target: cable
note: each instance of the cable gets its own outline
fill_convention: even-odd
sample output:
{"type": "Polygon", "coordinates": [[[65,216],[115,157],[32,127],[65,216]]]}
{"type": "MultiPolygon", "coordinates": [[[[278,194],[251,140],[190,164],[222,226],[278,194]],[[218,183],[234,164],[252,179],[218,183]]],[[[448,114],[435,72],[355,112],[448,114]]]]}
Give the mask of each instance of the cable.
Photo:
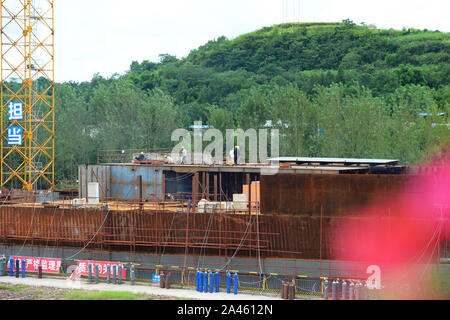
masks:
{"type": "MultiPolygon", "coordinates": [[[[206,245],[206,239],[207,239],[209,235],[209,231],[212,224],[212,211],[211,211],[208,222],[207,227],[205,231],[205,235],[203,240],[202,247],[201,245],[199,256],[197,262],[197,270],[200,263],[200,259],[202,258],[202,252],[204,248],[206,245]]],[[[202,268],[204,265],[204,255],[206,252],[206,248],[205,251],[203,253],[203,259],[202,268]]]]}
{"type": "Polygon", "coordinates": [[[436,226],[436,228],[432,236],[425,247],[422,251],[422,252],[419,257],[414,264],[418,264],[427,250],[433,240],[437,234],[440,228],[441,222],[436,226]]]}
{"type": "MultiPolygon", "coordinates": [[[[430,264],[432,257],[433,259],[433,254],[436,250],[438,244],[440,240],[441,233],[442,227],[442,221],[440,221],[437,228],[439,229],[439,230],[435,244],[429,258],[427,264],[426,262],[424,270],[420,278],[421,279],[423,279],[424,275],[430,264]]],[[[438,251],[438,255],[440,254],[438,251]]]]}
{"type": "Polygon", "coordinates": [[[251,219],[249,219],[249,221],[247,225],[247,227],[242,238],[241,237],[241,241],[234,253],[228,260],[226,264],[221,268],[218,270],[221,271],[227,267],[231,261],[236,255],[240,250],[241,246],[242,246],[243,242],[248,235],[249,234],[248,231],[251,224],[251,219]]]}
{"type": "MultiPolygon", "coordinates": [[[[29,233],[33,224],[34,220],[35,212],[35,206],[33,206],[33,213],[29,228],[27,232],[27,235],[22,245],[20,250],[15,254],[18,255],[19,255],[22,250],[23,250],[24,246],[28,239],[29,235],[29,233]]],[[[39,208],[39,213],[41,209],[42,208],[39,208]]]]}
{"type": "Polygon", "coordinates": [[[175,218],[176,212],[177,211],[174,211],[171,223],[169,227],[169,229],[166,237],[165,244],[163,248],[163,250],[160,257],[162,261],[162,258],[164,254],[166,246],[167,246],[168,240],[172,226],[175,218]]]}
{"type": "MultiPolygon", "coordinates": [[[[51,228],[53,225],[54,220],[57,207],[55,206],[52,217],[51,223],[49,228],[51,231],[51,228]]],[[[48,248],[49,238],[47,238],[47,242],[45,247],[44,249],[46,250],[48,248]]],[[[64,208],[63,206],[63,210],[64,212],[64,208]]]]}
{"type": "Polygon", "coordinates": [[[10,189],[8,194],[5,198],[5,199],[2,204],[3,205],[4,205],[11,193],[12,189],[10,189]]]}
{"type": "Polygon", "coordinates": [[[93,236],[83,248],[79,251],[73,255],[69,257],[64,259],[65,260],[70,260],[86,249],[86,248],[95,238],[99,232],[102,228],[110,212],[110,210],[108,210],[106,215],[101,225],[93,236]]]}
{"type": "Polygon", "coordinates": [[[258,257],[259,271],[259,275],[263,274],[262,273],[261,259],[260,252],[260,242],[259,225],[259,213],[257,210],[256,215],[257,233],[257,249],[258,257]]]}

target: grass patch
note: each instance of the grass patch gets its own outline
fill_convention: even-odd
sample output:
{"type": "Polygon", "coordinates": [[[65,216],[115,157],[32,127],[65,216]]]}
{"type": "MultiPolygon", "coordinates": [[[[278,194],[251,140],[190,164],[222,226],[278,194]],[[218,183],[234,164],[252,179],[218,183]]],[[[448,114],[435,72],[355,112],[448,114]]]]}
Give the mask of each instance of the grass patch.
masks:
{"type": "Polygon", "coordinates": [[[22,293],[28,290],[28,288],[27,286],[19,285],[7,285],[3,284],[1,285],[0,286],[0,290],[5,290],[17,293],[22,293]]]}
{"type": "Polygon", "coordinates": [[[74,290],[65,294],[64,299],[69,300],[152,300],[154,298],[148,297],[144,294],[135,294],[131,292],[125,291],[111,291],[95,292],[80,290],[74,290]]]}

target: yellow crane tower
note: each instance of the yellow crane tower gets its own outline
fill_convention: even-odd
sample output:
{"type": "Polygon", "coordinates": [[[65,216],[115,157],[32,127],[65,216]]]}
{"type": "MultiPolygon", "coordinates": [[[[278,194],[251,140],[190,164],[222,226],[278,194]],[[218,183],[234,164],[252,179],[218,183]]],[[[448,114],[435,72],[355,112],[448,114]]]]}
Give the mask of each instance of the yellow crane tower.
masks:
{"type": "Polygon", "coordinates": [[[54,186],[54,135],[55,131],[54,118],[54,0],[1,0],[1,184],[2,188],[19,187],[29,191],[39,188],[52,190],[54,186]]]}

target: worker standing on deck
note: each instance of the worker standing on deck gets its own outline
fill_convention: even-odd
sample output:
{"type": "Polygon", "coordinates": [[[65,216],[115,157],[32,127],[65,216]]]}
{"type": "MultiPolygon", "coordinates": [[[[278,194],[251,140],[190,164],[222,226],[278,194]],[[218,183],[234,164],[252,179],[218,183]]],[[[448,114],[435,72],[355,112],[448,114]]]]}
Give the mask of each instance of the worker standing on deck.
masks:
{"type": "Polygon", "coordinates": [[[234,151],[234,164],[237,165],[239,164],[240,151],[240,147],[239,146],[235,146],[234,151]]]}
{"type": "Polygon", "coordinates": [[[229,159],[227,161],[228,164],[232,165],[234,162],[234,148],[230,150],[229,153],[229,159]]]}
{"type": "Polygon", "coordinates": [[[185,148],[183,147],[182,146],[181,153],[181,164],[186,164],[187,162],[187,152],[185,148]]]}

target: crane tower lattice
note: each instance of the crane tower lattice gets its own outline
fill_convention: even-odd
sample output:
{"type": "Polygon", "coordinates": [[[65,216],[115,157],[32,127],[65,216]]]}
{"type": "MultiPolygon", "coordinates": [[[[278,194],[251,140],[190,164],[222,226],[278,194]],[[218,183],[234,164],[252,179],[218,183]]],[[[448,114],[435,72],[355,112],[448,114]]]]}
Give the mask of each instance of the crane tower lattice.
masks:
{"type": "Polygon", "coordinates": [[[1,187],[21,187],[26,190],[30,191],[38,187],[48,189],[54,189],[54,153],[55,115],[54,92],[54,0],[1,0],[1,187]]]}

